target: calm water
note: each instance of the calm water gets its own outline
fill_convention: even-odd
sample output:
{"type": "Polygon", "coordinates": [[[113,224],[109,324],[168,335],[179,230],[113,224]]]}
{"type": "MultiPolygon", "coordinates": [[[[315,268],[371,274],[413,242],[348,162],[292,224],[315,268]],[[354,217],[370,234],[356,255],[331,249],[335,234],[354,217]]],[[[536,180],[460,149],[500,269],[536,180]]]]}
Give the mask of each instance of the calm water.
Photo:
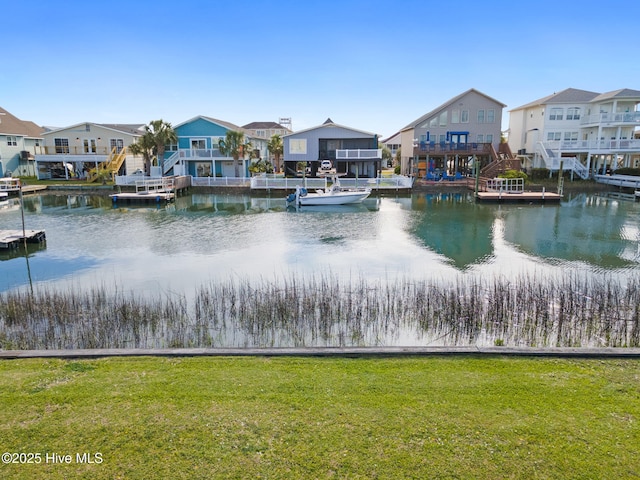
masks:
{"type": "MultiPolygon", "coordinates": [[[[333,275],[372,278],[434,278],[446,280],[472,275],[518,276],[524,273],[547,274],[576,270],[595,275],[612,275],[622,278],[640,272],[640,203],[579,194],[558,205],[477,205],[469,194],[414,194],[410,196],[373,198],[355,207],[310,207],[298,211],[286,209],[283,197],[259,198],[244,196],[196,194],[178,198],[175,204],[164,207],[129,206],[115,209],[108,198],[82,195],[44,195],[24,197],[26,229],[45,229],[48,243],[43,247],[30,246],[29,256],[0,252],[0,292],[41,283],[62,287],[111,286],[138,291],[187,293],[203,283],[229,278],[270,279],[299,274],[329,273],[333,275]]],[[[21,218],[17,199],[0,209],[0,229],[21,229],[21,218]]]]}
{"type": "MultiPolygon", "coordinates": [[[[168,313],[159,325],[148,322],[149,315],[124,323],[108,313],[87,313],[94,320],[72,320],[65,314],[54,323],[39,315],[25,323],[0,323],[5,339],[0,348],[243,347],[267,346],[490,345],[498,338],[507,345],[634,345],[640,342],[634,320],[621,318],[611,297],[587,296],[579,280],[560,284],[554,300],[521,279],[536,278],[549,285],[568,273],[577,278],[633,283],[640,272],[640,203],[579,194],[558,205],[477,205],[469,194],[416,194],[409,196],[373,198],[358,206],[287,210],[283,197],[264,198],[196,194],[178,198],[175,204],[164,207],[113,207],[109,198],[91,196],[33,195],[24,199],[26,228],[46,230],[47,245],[29,247],[28,257],[21,251],[0,253],[0,292],[57,291],[74,294],[93,288],[160,301],[185,299],[189,313],[168,313]],[[237,302],[250,311],[247,317],[233,317],[236,307],[224,306],[228,295],[247,295],[237,302]],[[562,328],[558,306],[563,302],[574,316],[569,330],[562,328]],[[263,304],[254,303],[256,288],[270,300],[272,310],[265,314],[263,304]],[[617,322],[614,327],[599,320],[599,304],[615,309],[602,315],[617,322]],[[294,279],[302,288],[293,304],[287,299],[294,279]],[[201,298],[218,302],[203,313],[196,306],[201,298]],[[244,285],[233,293],[215,288],[235,282],[244,285]],[[297,301],[313,299],[315,306],[295,311],[297,301]],[[456,286],[478,284],[485,285],[471,294],[456,286]],[[471,303],[476,297],[484,299],[483,314],[471,303]],[[294,308],[281,315],[278,302],[294,308]],[[509,296],[509,311],[500,308],[509,296]],[[503,285],[498,293],[491,279],[503,285]],[[431,313],[416,313],[427,305],[431,313]],[[466,310],[456,307],[458,297],[466,310]]],[[[0,208],[0,229],[21,229],[20,205],[14,199],[0,208]]],[[[621,307],[632,317],[636,302],[621,307]]]]}

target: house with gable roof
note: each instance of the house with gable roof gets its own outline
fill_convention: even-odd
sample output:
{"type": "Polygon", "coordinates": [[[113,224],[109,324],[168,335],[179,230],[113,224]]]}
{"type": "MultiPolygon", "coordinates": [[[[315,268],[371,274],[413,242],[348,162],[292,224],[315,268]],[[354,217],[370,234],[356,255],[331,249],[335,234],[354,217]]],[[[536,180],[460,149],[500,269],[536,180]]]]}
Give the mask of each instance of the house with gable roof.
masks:
{"type": "Polygon", "coordinates": [[[85,178],[92,180],[92,172],[97,172],[99,166],[108,167],[109,171],[115,174],[133,173],[136,169],[144,167],[141,157],[135,157],[127,152],[127,147],[138,140],[144,133],[144,124],[101,124],[89,122],[83,122],[68,127],[52,129],[42,134],[43,144],[37,148],[37,152],[35,156],[36,174],[39,179],[62,179],[85,178]]]}
{"type": "MultiPolygon", "coordinates": [[[[474,89],[469,89],[415,120],[400,130],[401,160],[401,173],[422,177],[432,175],[453,175],[457,172],[467,173],[471,161],[474,157],[483,166],[500,159],[502,110],[506,105],[474,89]]],[[[510,152],[504,152],[506,156],[511,156],[510,152]]]]}
{"type": "Polygon", "coordinates": [[[523,159],[526,166],[532,168],[545,168],[555,172],[562,166],[563,170],[569,170],[583,178],[624,167],[640,168],[640,141],[634,138],[635,131],[640,127],[640,90],[622,89],[604,93],[569,88],[510,110],[509,122],[509,142],[511,149],[523,159]]]}
{"type": "Polygon", "coordinates": [[[2,108],[0,108],[0,176],[11,174],[15,176],[30,176],[35,175],[35,164],[34,164],[36,149],[42,144],[43,138],[42,134],[46,130],[30,121],[25,121],[21,120],[2,108]]]}
{"type": "Polygon", "coordinates": [[[338,173],[350,177],[358,177],[375,178],[381,167],[382,155],[382,150],[378,148],[378,135],[337,124],[329,118],[321,125],[289,134],[283,137],[285,174],[296,176],[298,162],[305,162],[312,176],[316,175],[322,160],[330,160],[338,173]]]}
{"type": "MultiPolygon", "coordinates": [[[[243,128],[229,122],[206,116],[200,115],[174,126],[178,139],[178,144],[170,147],[165,153],[163,175],[180,172],[195,177],[235,177],[233,158],[223,155],[219,149],[219,141],[225,138],[227,131],[234,131],[243,132],[247,141],[251,142],[252,148],[252,159],[266,158],[267,152],[266,146],[268,139],[253,136],[243,128]]],[[[244,177],[249,176],[248,166],[251,160],[248,156],[240,159],[242,163],[241,172],[244,177]]]]}

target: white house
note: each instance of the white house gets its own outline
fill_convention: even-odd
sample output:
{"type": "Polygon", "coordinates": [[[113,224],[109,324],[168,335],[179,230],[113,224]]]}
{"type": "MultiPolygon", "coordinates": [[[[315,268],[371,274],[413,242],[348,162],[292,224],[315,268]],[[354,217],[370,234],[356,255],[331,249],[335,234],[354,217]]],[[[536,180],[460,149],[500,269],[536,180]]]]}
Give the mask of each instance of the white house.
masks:
{"type": "Polygon", "coordinates": [[[546,168],[552,171],[560,169],[561,161],[563,170],[569,170],[587,179],[591,174],[604,172],[622,167],[635,167],[640,150],[640,141],[634,138],[634,130],[640,126],[640,90],[622,89],[602,94],[578,89],[569,88],[513,109],[509,113],[509,144],[512,151],[517,152],[526,168],[546,168]]]}

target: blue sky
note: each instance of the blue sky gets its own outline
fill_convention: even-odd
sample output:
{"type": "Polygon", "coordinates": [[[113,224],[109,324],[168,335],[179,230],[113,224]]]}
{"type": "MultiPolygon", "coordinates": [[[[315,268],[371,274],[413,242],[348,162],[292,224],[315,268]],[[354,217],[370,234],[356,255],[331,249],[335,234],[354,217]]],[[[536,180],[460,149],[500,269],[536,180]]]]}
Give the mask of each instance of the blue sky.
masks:
{"type": "Polygon", "coordinates": [[[22,0],[2,24],[3,61],[0,70],[0,105],[18,117],[42,125],[62,127],[86,121],[100,123],[145,123],[161,118],[175,125],[201,114],[242,125],[255,121],[277,121],[281,117],[291,117],[295,131],[321,124],[329,117],[336,123],[387,136],[460,93],[474,88],[506,104],[503,126],[507,126],[508,110],[569,87],[598,92],[627,88],[640,90],[640,67],[637,23],[640,5],[612,0],[598,6],[579,1],[498,2],[458,2],[351,0],[312,2],[301,0],[262,1],[236,0],[226,2],[199,0],[140,2],[113,0],[107,2],[22,0]]]}

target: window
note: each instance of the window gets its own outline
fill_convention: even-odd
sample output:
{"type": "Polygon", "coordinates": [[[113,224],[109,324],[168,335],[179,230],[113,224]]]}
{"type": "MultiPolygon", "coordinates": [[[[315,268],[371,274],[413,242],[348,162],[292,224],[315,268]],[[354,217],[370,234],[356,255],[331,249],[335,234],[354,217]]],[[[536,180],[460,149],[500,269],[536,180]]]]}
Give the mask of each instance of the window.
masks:
{"type": "Polygon", "coordinates": [[[420,135],[419,139],[421,143],[422,142],[426,142],[428,139],[428,138],[426,134],[424,135],[420,135]]]}
{"type": "Polygon", "coordinates": [[[487,123],[495,123],[495,111],[494,109],[491,109],[487,110],[487,123]]]}
{"type": "Polygon", "coordinates": [[[565,132],[564,135],[564,140],[567,141],[577,141],[578,139],[578,132],[565,132]]]}
{"type": "Polygon", "coordinates": [[[124,140],[122,139],[113,139],[113,138],[109,140],[110,150],[113,150],[114,147],[118,153],[124,148],[124,140]]]}
{"type": "Polygon", "coordinates": [[[484,143],[484,135],[482,134],[478,134],[477,137],[477,143],[484,143]]]}
{"type": "Polygon", "coordinates": [[[469,111],[467,110],[462,110],[461,113],[461,123],[468,123],[469,121],[469,111]]]}
{"type": "Polygon", "coordinates": [[[579,120],[580,118],[580,108],[576,107],[572,107],[567,109],[567,120],[579,120]]]}
{"type": "Polygon", "coordinates": [[[439,123],[440,121],[440,126],[446,126],[447,124],[447,122],[448,112],[445,111],[440,114],[440,118],[439,123]]]}
{"type": "Polygon", "coordinates": [[[451,123],[454,124],[458,124],[459,122],[459,114],[460,114],[459,110],[455,109],[457,110],[452,110],[451,123]]]}
{"type": "Polygon", "coordinates": [[[493,134],[487,134],[486,139],[486,143],[493,143],[493,134]]]}
{"type": "Polygon", "coordinates": [[[56,154],[69,153],[69,140],[66,138],[55,138],[54,140],[55,150],[56,154]]]}
{"type": "Polygon", "coordinates": [[[477,117],[477,123],[485,123],[485,110],[481,109],[482,110],[478,110],[477,117]]]}
{"type": "Polygon", "coordinates": [[[17,137],[13,136],[7,136],[7,145],[10,146],[17,146],[17,137]]]}
{"type": "Polygon", "coordinates": [[[429,126],[433,128],[438,126],[438,119],[439,118],[435,117],[430,120],[429,126]]]}
{"type": "Polygon", "coordinates": [[[548,132],[547,137],[547,141],[560,141],[561,139],[561,132],[548,132]]]}
{"type": "Polygon", "coordinates": [[[552,108],[550,114],[549,120],[562,120],[563,118],[563,109],[561,108],[552,108]]]}

